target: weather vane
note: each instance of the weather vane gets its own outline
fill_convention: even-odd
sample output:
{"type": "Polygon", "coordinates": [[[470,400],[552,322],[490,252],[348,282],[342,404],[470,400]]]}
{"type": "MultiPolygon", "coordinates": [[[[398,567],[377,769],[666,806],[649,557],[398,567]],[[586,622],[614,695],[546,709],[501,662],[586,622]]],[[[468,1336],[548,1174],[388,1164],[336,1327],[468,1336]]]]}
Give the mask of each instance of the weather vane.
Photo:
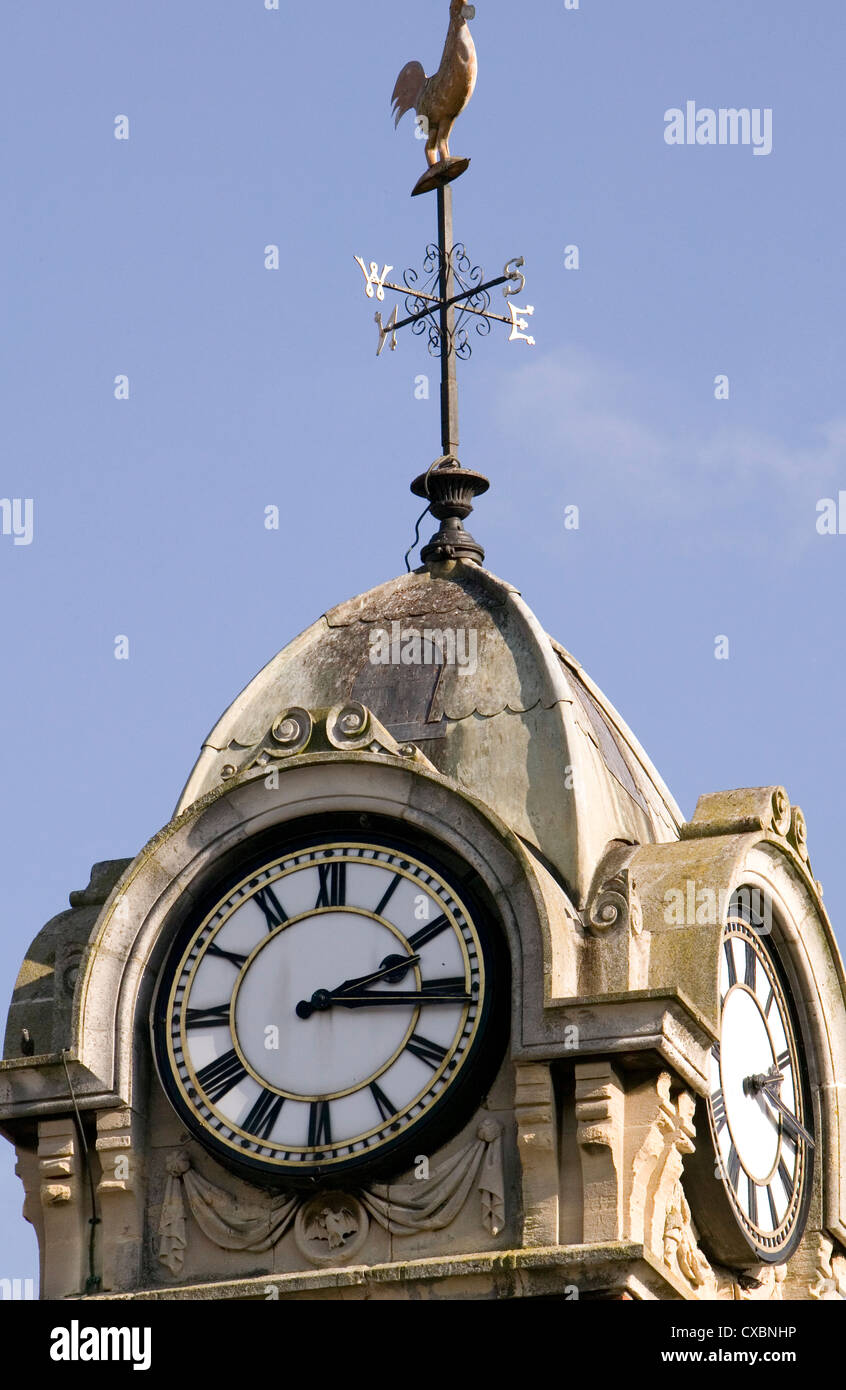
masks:
{"type": "Polygon", "coordinates": [[[386,289],[404,298],[405,316],[399,320],[397,303],[386,323],[377,310],[378,356],[388,340],[392,351],[397,347],[397,332],[410,325],[413,335],[427,334],[429,354],[441,358],[441,455],[410,485],[413,493],[428,500],[427,510],[441,522],[440,529],[421,553],[423,559],[484,558],[484,550],[460,524],[472,509],[472,500],[489,488],[487,478],[461,467],[457,453],[459,442],[456,361],[471,356],[469,324],[486,337],[494,320],[511,326],[509,341],[535,342],[525,331],[534,306],[519,307],[511,301],[524,290],[523,257],[510,259],[499,276],[486,282],[481,267],[472,265],[464,244],[453,240],[452,197],[451,182],[464,173],[471,161],[450,154],[449,141],[456,120],[474,93],[478,61],[468,22],[475,17],[475,7],[460,0],[450,0],[450,21],[440,65],[435,75],[427,78],[419,61],[408,62],[398,76],[391,99],[396,126],[405,113],[414,109],[419,137],[425,136],[427,167],[412,191],[412,196],[437,191],[437,242],[426,246],[422,280],[415,269],[404,270],[401,285],[386,279],[394,266],[355,258],[364,276],[366,297],[384,302],[386,289]],[[492,312],[490,291],[502,285],[506,313],[492,312]]]}

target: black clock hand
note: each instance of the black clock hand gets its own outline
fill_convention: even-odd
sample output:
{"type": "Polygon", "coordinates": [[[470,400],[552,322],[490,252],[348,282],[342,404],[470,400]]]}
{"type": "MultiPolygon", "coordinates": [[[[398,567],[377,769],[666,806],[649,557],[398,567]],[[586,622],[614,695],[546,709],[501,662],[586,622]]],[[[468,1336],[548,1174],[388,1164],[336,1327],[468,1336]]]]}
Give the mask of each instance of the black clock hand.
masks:
{"type": "Polygon", "coordinates": [[[310,1001],[301,1000],[296,1007],[297,1016],[307,1018],[315,1011],[324,1011],[350,991],[354,991],[385,978],[393,982],[399,982],[411,966],[418,963],[420,959],[419,955],[413,955],[408,957],[388,956],[381,964],[378,970],[361,977],[355,977],[347,980],[333,990],[318,990],[313,993],[310,1001]]]}
{"type": "Polygon", "coordinates": [[[760,1088],[760,1093],[764,1095],[767,1102],[781,1113],[783,1124],[797,1137],[802,1139],[812,1150],[816,1147],[812,1136],[798,1120],[769,1084],[760,1088]]]}
{"type": "Polygon", "coordinates": [[[463,980],[460,986],[451,991],[447,988],[437,989],[439,981],[433,981],[431,988],[418,991],[363,991],[359,994],[346,994],[331,998],[331,1005],[347,1008],[369,1007],[374,1005],[383,1006],[418,1004],[449,1004],[473,1002],[473,996],[463,992],[463,980]]]}
{"type": "Polygon", "coordinates": [[[420,958],[418,954],[407,957],[389,956],[383,961],[378,970],[367,975],[347,980],[333,990],[329,991],[330,996],[334,999],[351,991],[368,985],[386,977],[390,978],[394,982],[399,982],[412,965],[419,963],[420,958]]]}

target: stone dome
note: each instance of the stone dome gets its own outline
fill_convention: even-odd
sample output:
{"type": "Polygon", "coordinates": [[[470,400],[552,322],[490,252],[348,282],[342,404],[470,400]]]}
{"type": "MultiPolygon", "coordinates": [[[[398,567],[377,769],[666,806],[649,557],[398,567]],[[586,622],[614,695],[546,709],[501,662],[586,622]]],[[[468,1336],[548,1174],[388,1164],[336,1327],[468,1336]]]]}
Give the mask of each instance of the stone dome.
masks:
{"type": "Polygon", "coordinates": [[[547,635],[516,589],[470,561],[437,563],[385,583],[330,610],[273,657],[237,697],[208,736],[179,801],[177,814],[219,785],[234,752],[258,744],[280,713],[288,707],[325,708],[353,698],[366,706],[399,742],[415,743],[440,773],[486,804],[532,848],[562,882],[575,905],[584,906],[596,868],[612,841],[651,843],[677,840],[683,816],[654,766],[618,714],[569,653],[547,635]]]}

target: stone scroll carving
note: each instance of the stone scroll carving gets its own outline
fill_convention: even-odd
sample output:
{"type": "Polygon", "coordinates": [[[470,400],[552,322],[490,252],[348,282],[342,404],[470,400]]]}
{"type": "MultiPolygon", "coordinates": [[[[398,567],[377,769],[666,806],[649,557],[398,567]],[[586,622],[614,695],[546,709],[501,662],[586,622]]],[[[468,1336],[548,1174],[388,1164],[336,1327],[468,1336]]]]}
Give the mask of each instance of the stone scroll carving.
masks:
{"type": "Polygon", "coordinates": [[[400,757],[428,770],[435,769],[415,745],[398,742],[366,706],[349,699],[328,709],[308,709],[292,706],[281,710],[256,742],[247,745],[231,740],[219,772],[220,778],[226,782],[239,774],[263,767],[270,772],[281,767],[286,761],[304,754],[335,752],[348,753],[365,752],[400,757]]]}
{"type": "Polygon", "coordinates": [[[591,888],[585,920],[586,929],[593,935],[601,937],[619,928],[629,928],[634,936],[639,936],[643,927],[643,915],[636,884],[629,868],[630,861],[636,853],[638,846],[620,841],[612,843],[599,865],[591,888]]]}
{"type": "Polygon", "coordinates": [[[166,1160],[167,1180],[158,1231],[158,1259],[173,1275],[182,1273],[188,1241],[188,1211],[206,1236],[222,1250],[264,1252],[276,1245],[296,1220],[297,1247],[314,1264],[349,1258],[366,1240],[368,1218],[392,1234],[401,1236],[444,1229],[457,1217],[475,1186],[480,1196],[482,1226],[493,1236],[500,1235],[506,1221],[501,1125],[489,1117],[480,1121],[475,1138],[431,1172],[428,1178],[406,1184],[374,1185],[353,1197],[342,1192],[314,1195],[283,1193],[272,1198],[243,1201],[197,1173],[184,1149],[171,1153],[166,1160]]]}

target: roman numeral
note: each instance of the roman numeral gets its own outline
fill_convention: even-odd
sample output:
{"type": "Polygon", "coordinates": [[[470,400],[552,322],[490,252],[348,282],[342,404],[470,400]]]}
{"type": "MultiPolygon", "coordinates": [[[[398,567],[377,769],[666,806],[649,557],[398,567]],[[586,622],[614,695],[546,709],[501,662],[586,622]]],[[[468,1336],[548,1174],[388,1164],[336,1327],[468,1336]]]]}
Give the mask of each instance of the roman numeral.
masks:
{"type": "Polygon", "coordinates": [[[450,925],[449,920],[446,915],[442,914],[425,925],[408,938],[409,943],[415,952],[442,932],[450,925]]]}
{"type": "Polygon", "coordinates": [[[727,939],[724,943],[724,952],[726,960],[728,973],[729,988],[733,987],[737,982],[737,976],[733,949],[733,945],[731,939],[727,939]]]}
{"type": "Polygon", "coordinates": [[[749,989],[754,992],[756,980],[756,971],[757,957],[751,945],[747,942],[745,945],[745,967],[744,982],[749,989]]]}
{"type": "Polygon", "coordinates": [[[430,1041],[417,1033],[412,1033],[406,1046],[406,1050],[410,1052],[433,1069],[437,1070],[446,1057],[446,1050],[438,1044],[430,1041]]]}
{"type": "Polygon", "coordinates": [[[228,960],[239,970],[243,967],[248,957],[245,955],[227,951],[220,947],[215,942],[211,942],[206,948],[206,955],[210,955],[220,957],[228,960]]]}
{"type": "Polygon", "coordinates": [[[780,1224],[771,1184],[767,1188],[768,1201],[773,1231],[776,1230],[780,1224]]]}
{"type": "Polygon", "coordinates": [[[776,1060],[780,1072],[782,1072],[786,1069],[791,1067],[791,1058],[789,1050],[786,1050],[779,1054],[776,1060]]]}
{"type": "Polygon", "coordinates": [[[724,1095],[721,1087],[719,1087],[711,1094],[711,1099],[712,1113],[716,1131],[718,1135],[726,1123],[726,1112],[724,1095]]]}
{"type": "Polygon", "coordinates": [[[753,1225],[758,1226],[758,1189],[752,1177],[747,1175],[749,1212],[750,1219],[753,1225]]]}
{"type": "Polygon", "coordinates": [[[382,914],[390,899],[402,880],[402,876],[397,872],[391,880],[374,911],[377,916],[382,914]]]}
{"type": "Polygon", "coordinates": [[[331,1137],[330,1108],[329,1102],[325,1100],[319,1100],[311,1103],[309,1112],[308,1135],[308,1147],[313,1148],[321,1145],[330,1146],[332,1141],[331,1137]]]}
{"type": "Polygon", "coordinates": [[[335,907],[344,905],[346,898],[346,863],[335,861],[328,863],[318,864],[320,887],[315,907],[335,907]]]}
{"type": "Polygon", "coordinates": [[[185,1028],[195,1028],[219,1025],[229,1023],[230,1005],[227,1003],[209,1008],[187,1008],[185,1014],[185,1028]]]}
{"type": "Polygon", "coordinates": [[[772,988],[770,988],[764,1012],[766,1018],[768,1017],[774,998],[774,992],[772,988]]]}
{"type": "Polygon", "coordinates": [[[397,1112],[396,1108],[377,1084],[376,1082],[371,1082],[369,1088],[372,1093],[382,1120],[390,1120],[397,1112]]]}
{"type": "Polygon", "coordinates": [[[249,1133],[261,1139],[267,1139],[272,1131],[284,1102],[284,1098],[264,1088],[242,1123],[242,1127],[249,1133]]]}
{"type": "Polygon", "coordinates": [[[272,931],[288,920],[287,916],[271,886],[266,886],[258,889],[254,894],[253,898],[265,916],[268,931],[272,931]]]}
{"type": "Polygon", "coordinates": [[[727,1168],[729,1180],[732,1187],[736,1192],[740,1173],[740,1161],[738,1153],[733,1143],[730,1147],[727,1163],[727,1168]]]}
{"type": "Polygon", "coordinates": [[[232,1049],[201,1069],[197,1074],[197,1081],[212,1104],[216,1103],[247,1075],[246,1071],[236,1051],[232,1049]]]}
{"type": "Polygon", "coordinates": [[[783,1158],[779,1158],[778,1175],[789,1198],[792,1194],[793,1190],[793,1180],[784,1162],[783,1158]]]}

